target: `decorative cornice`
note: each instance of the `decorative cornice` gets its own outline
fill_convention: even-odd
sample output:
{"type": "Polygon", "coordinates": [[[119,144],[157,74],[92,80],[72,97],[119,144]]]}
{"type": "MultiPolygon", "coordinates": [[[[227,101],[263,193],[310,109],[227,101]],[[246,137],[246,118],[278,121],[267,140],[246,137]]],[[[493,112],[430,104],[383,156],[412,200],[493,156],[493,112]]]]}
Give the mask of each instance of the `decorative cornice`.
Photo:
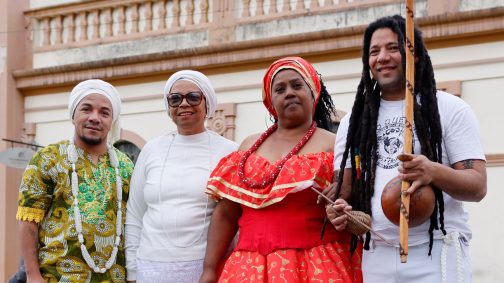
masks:
{"type": "Polygon", "coordinates": [[[454,81],[450,81],[436,82],[436,85],[437,89],[450,93],[456,96],[460,97],[461,95],[462,84],[461,81],[455,80],[454,81]]]}
{"type": "MultiPolygon", "coordinates": [[[[334,55],[351,53],[356,54],[361,47],[364,25],[351,27],[271,38],[221,44],[182,50],[178,50],[151,54],[61,66],[29,70],[18,70],[13,72],[19,90],[24,90],[71,85],[86,79],[99,77],[110,80],[170,73],[183,68],[204,69],[237,65],[267,63],[279,57],[291,54],[296,54],[307,57],[327,54],[334,55]]],[[[447,41],[455,39],[472,39],[478,36],[498,35],[503,38],[504,24],[504,7],[425,17],[417,19],[417,24],[421,27],[426,42],[434,42],[447,41]]]]}

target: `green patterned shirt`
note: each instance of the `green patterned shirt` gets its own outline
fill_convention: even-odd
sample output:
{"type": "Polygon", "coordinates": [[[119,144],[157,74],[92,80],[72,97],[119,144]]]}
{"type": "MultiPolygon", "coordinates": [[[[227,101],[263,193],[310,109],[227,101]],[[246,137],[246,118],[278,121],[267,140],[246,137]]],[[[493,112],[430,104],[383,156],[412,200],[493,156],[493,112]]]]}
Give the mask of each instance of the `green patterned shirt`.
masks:
{"type": "MultiPolygon", "coordinates": [[[[70,181],[72,169],[67,157],[68,140],[47,146],[38,151],[32,159],[24,172],[19,192],[19,203],[16,218],[22,221],[32,221],[39,224],[39,255],[40,271],[47,282],[125,282],[126,278],[125,268],[124,241],[124,232],[121,236],[121,240],[115,264],[104,274],[94,273],[85,262],[81,252],[74,221],[73,198],[70,181]]],[[[84,242],[92,258],[102,268],[111,255],[116,233],[116,214],[117,210],[115,170],[110,163],[108,154],[101,155],[97,165],[93,164],[90,155],[77,147],[78,157],[76,165],[79,186],[78,203],[82,221],[84,242]]],[[[133,170],[133,164],[124,153],[116,149],[119,164],[119,173],[123,181],[122,214],[122,224],[124,229],[126,203],[128,196],[131,175],[133,170]]]]}

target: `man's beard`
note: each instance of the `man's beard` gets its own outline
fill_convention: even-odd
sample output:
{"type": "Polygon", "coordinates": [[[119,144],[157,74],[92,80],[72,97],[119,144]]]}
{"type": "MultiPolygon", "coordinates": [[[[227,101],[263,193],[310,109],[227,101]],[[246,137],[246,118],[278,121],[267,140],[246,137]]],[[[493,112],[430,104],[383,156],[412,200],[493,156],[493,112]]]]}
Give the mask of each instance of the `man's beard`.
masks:
{"type": "Polygon", "coordinates": [[[88,145],[93,146],[98,145],[102,143],[102,138],[89,138],[83,135],[82,135],[78,137],[82,142],[88,145]]]}
{"type": "Polygon", "coordinates": [[[403,77],[399,78],[396,78],[393,80],[392,81],[388,81],[385,83],[380,84],[380,81],[378,81],[378,85],[379,85],[382,92],[385,91],[385,92],[392,91],[400,91],[405,89],[406,85],[406,79],[403,77]]]}

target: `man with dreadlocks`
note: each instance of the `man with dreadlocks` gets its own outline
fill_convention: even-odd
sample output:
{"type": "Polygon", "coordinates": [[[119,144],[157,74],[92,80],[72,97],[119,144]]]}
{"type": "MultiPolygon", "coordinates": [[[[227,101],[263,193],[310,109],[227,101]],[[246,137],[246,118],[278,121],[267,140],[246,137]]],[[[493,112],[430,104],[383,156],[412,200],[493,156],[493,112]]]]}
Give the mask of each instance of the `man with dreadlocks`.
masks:
{"type": "Polygon", "coordinates": [[[342,199],[336,200],[336,205],[326,207],[328,217],[338,230],[345,229],[347,218],[341,210],[361,210],[372,215],[372,228],[394,246],[367,233],[362,268],[365,282],[471,282],[471,274],[468,249],[471,232],[467,224],[468,216],[463,207],[463,201],[479,201],[486,195],[486,163],[479,136],[478,124],[470,107],[462,100],[450,94],[437,90],[431,61],[419,30],[415,29],[415,86],[413,138],[413,153],[411,161],[400,162],[396,157],[403,152],[403,143],[405,84],[405,53],[404,49],[405,21],[401,16],[379,18],[368,26],[364,34],[362,62],[363,70],[352,111],[341,121],[335,147],[335,167],[339,169],[335,195],[351,192],[350,205],[342,199]],[[429,221],[409,230],[409,253],[408,262],[404,264],[399,263],[399,229],[386,218],[381,207],[381,195],[384,187],[393,177],[412,182],[406,193],[411,194],[419,187],[430,184],[434,190],[437,203],[429,221]]]}

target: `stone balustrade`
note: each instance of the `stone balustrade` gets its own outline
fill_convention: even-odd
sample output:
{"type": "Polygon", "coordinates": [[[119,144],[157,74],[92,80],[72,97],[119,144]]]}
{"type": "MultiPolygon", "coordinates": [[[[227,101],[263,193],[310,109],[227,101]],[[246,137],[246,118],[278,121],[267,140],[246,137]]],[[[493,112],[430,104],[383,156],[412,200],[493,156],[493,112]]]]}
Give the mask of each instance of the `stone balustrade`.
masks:
{"type": "Polygon", "coordinates": [[[140,37],[145,37],[150,35],[167,34],[205,27],[212,20],[209,11],[211,0],[110,0],[108,1],[85,1],[78,3],[27,11],[25,15],[29,20],[34,46],[34,51],[40,51],[95,44],[101,42],[123,41],[140,37]]]}
{"type": "Polygon", "coordinates": [[[333,10],[344,9],[357,6],[367,5],[371,3],[381,2],[385,2],[387,1],[365,0],[235,0],[235,2],[238,7],[240,19],[245,21],[260,17],[281,17],[288,15],[310,12],[317,12],[325,10],[333,10]]]}
{"type": "Polygon", "coordinates": [[[109,0],[107,1],[84,1],[32,10],[25,12],[31,30],[34,47],[34,52],[40,52],[92,45],[102,43],[126,41],[158,35],[174,34],[201,29],[229,30],[241,24],[255,22],[265,22],[281,18],[297,16],[318,12],[331,12],[356,8],[362,6],[384,3],[399,3],[399,0],[109,0]],[[217,23],[212,23],[215,16],[217,23]]]}

